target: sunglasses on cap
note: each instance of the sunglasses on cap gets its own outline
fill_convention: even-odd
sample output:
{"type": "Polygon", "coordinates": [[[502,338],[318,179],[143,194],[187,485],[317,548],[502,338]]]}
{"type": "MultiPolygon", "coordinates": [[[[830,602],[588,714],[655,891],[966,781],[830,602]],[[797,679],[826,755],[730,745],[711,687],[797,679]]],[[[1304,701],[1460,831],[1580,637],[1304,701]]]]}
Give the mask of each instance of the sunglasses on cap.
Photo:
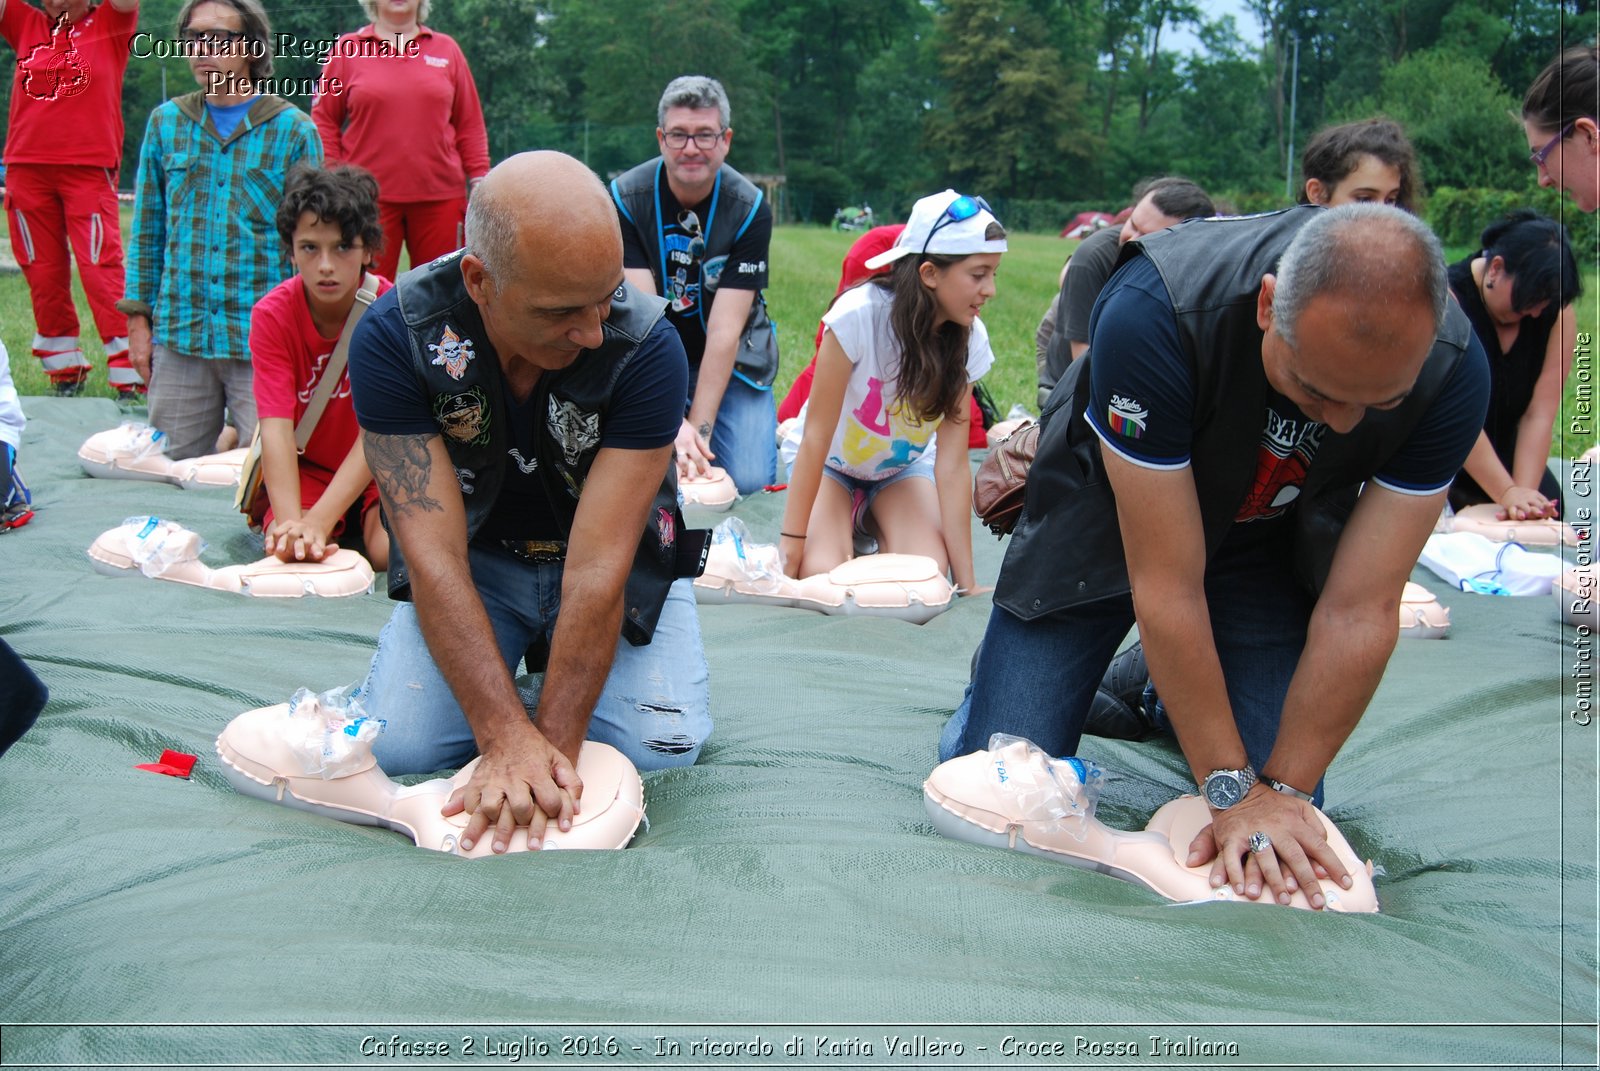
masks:
{"type": "Polygon", "coordinates": [[[682,210],[678,217],[678,225],[689,237],[687,252],[690,257],[695,260],[700,260],[706,247],[702,233],[702,226],[697,214],[692,210],[682,210]]]}
{"type": "Polygon", "coordinates": [[[950,224],[970,219],[981,211],[994,212],[982,197],[974,197],[963,195],[958,197],[947,207],[937,223],[931,228],[919,256],[926,256],[933,237],[942,228],[950,224]]]}

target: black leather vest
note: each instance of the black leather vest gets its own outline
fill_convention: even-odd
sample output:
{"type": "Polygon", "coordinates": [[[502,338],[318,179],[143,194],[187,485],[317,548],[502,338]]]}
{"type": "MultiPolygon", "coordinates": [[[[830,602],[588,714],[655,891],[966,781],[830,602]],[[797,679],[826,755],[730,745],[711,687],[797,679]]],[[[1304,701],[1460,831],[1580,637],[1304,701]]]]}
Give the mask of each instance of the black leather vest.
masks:
{"type": "MultiPolygon", "coordinates": [[[[394,288],[409,341],[414,369],[426,393],[463,496],[469,542],[490,515],[503,482],[512,438],[508,435],[506,390],[500,363],[462,278],[459,250],[401,276],[394,288]]],[[[664,313],[665,302],[624,284],[615,293],[600,347],[585,352],[566,369],[542,372],[535,387],[536,411],[545,414],[536,437],[536,469],[550,506],[564,532],[570,530],[582,488],[597,453],[615,382],[664,313]]],[[[679,575],[676,544],[685,527],[677,505],[675,466],[669,460],[626,585],[623,633],[633,645],[648,644],[672,581],[679,575]]],[[[392,599],[410,599],[409,573],[398,541],[392,541],[388,589],[392,599]]]]}
{"type": "MultiPolygon", "coordinates": [[[[1190,221],[1124,246],[1118,265],[1139,254],[1154,262],[1170,295],[1195,390],[1191,468],[1200,507],[1208,560],[1226,536],[1254,478],[1268,390],[1261,354],[1262,331],[1256,324],[1256,303],[1262,276],[1272,272],[1296,233],[1321,208],[1302,206],[1260,216],[1190,221]]],[[[1099,439],[1083,417],[1090,398],[1089,354],[1071,365],[1045,407],[1036,459],[1029,473],[1024,505],[997,584],[994,602],[1027,620],[1130,591],[1114,498],[1105,475],[1099,439]]],[[[1452,301],[1412,393],[1395,410],[1370,410],[1349,434],[1326,433],[1312,462],[1293,512],[1296,575],[1312,594],[1321,592],[1340,536],[1362,484],[1399,450],[1470,347],[1471,327],[1458,306],[1452,301]]]]}
{"type": "MultiPolygon", "coordinates": [[[[659,156],[634,167],[610,182],[613,200],[637,230],[659,291],[665,293],[666,269],[659,190],[665,178],[663,160],[659,156]]],[[[706,265],[731,254],[734,243],[750,225],[764,197],[763,191],[726,163],[719,170],[704,226],[705,251],[701,262],[706,265]]],[[[702,331],[717,287],[702,268],[703,299],[697,307],[702,331]]],[[[765,318],[764,295],[758,291],[743,329],[747,334],[758,319],[765,318]]],[[[698,365],[701,355],[690,353],[690,365],[698,365]]],[[[752,382],[752,386],[768,386],[752,382]]]]}

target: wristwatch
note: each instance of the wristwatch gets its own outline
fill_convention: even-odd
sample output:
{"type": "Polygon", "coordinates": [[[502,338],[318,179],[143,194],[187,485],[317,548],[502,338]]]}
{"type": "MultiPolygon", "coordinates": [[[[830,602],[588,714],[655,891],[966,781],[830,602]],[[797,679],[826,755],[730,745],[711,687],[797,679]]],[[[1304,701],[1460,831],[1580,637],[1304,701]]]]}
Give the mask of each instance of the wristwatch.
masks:
{"type": "Polygon", "coordinates": [[[1248,764],[1240,769],[1217,769],[1208,774],[1201,786],[1202,794],[1210,806],[1218,810],[1225,810],[1240,802],[1258,780],[1255,771],[1248,764]]]}
{"type": "Polygon", "coordinates": [[[1275,779],[1263,775],[1260,779],[1266,786],[1278,793],[1296,798],[1309,803],[1313,801],[1313,795],[1299,790],[1275,779]]]}

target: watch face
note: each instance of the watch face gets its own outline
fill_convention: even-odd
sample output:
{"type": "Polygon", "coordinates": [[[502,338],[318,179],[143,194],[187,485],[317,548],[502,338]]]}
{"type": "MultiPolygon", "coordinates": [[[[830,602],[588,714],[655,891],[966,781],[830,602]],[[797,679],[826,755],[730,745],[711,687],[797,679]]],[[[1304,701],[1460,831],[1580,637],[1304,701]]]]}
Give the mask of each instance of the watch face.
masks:
{"type": "Polygon", "coordinates": [[[1243,795],[1240,779],[1234,773],[1216,773],[1207,778],[1204,789],[1205,796],[1211,806],[1217,809],[1227,809],[1239,801],[1243,795]]]}

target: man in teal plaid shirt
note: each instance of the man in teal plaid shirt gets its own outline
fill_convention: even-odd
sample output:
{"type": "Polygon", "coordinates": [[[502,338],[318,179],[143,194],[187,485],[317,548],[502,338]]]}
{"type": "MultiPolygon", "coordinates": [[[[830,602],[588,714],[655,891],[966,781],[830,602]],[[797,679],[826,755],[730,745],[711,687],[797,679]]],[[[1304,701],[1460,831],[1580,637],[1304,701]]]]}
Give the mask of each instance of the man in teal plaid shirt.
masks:
{"type": "Polygon", "coordinates": [[[141,150],[125,299],[118,306],[129,315],[130,361],[149,385],[150,422],[168,437],[167,455],[178,460],[213,451],[227,412],[242,439],[249,440],[256,421],[248,343],[249,311],[260,297],[293,272],[287,255],[273,223],[288,171],[299,161],[321,162],[320,138],[310,117],[278,96],[257,93],[254,85],[272,74],[270,26],[258,0],[187,0],[178,17],[178,32],[201,90],[163,103],[151,113],[141,150]]]}

